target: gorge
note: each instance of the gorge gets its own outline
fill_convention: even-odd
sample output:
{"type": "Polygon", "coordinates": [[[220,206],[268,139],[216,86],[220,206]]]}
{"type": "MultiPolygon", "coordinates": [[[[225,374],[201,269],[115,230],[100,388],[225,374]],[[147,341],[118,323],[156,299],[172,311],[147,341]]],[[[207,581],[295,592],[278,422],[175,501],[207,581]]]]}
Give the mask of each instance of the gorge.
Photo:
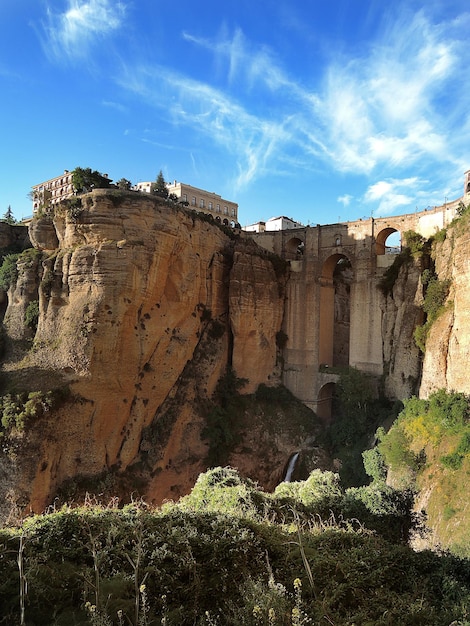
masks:
{"type": "MultiPolygon", "coordinates": [[[[96,190],[79,198],[81,202],[57,206],[53,214],[36,215],[28,228],[32,247],[19,256],[4,301],[3,395],[54,392],[54,401],[38,401],[37,416],[27,420],[25,427],[7,420],[1,462],[4,519],[14,510],[40,512],[58,496],[72,498],[90,490],[127,497],[133,492],[156,504],[188,494],[199,474],[214,464],[232,465],[267,489],[275,489],[288,458],[299,449],[306,468],[336,469],[336,462],[316,443],[319,432],[335,418],[331,407],[340,366],[352,366],[367,376],[376,392],[393,401],[416,395],[425,398],[438,389],[470,393],[466,370],[470,348],[468,238],[465,216],[452,223],[460,202],[430,213],[264,234],[234,232],[197,213],[169,205],[150,195],[114,190],[96,190]],[[424,356],[412,336],[423,321],[423,276],[431,257],[417,254],[394,264],[397,255],[384,255],[386,238],[392,231],[418,231],[421,220],[423,242],[433,238],[433,276],[449,285],[445,309],[427,330],[424,356]],[[264,398],[282,385],[301,401],[291,421],[282,411],[282,403],[252,415],[235,397],[264,398]],[[236,438],[223,420],[235,412],[236,438]],[[38,318],[28,326],[24,319],[35,304],[38,318]],[[396,274],[388,286],[383,283],[393,265],[396,274]]],[[[14,236],[5,229],[5,250],[14,236]]]]}

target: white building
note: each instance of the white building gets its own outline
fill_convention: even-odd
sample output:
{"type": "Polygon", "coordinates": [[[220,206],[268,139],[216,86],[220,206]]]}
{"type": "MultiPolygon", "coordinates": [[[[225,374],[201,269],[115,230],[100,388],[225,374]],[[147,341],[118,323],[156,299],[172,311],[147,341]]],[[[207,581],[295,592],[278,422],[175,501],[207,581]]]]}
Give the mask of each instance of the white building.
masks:
{"type": "Polygon", "coordinates": [[[301,223],[297,222],[290,218],[284,216],[280,216],[271,218],[265,222],[258,222],[254,224],[250,225],[244,227],[243,230],[247,232],[264,232],[286,230],[301,228],[305,227],[301,223]]]}
{"type": "MultiPolygon", "coordinates": [[[[167,183],[168,193],[176,196],[183,203],[190,208],[205,213],[213,215],[217,220],[228,225],[232,222],[238,223],[238,204],[228,200],[224,199],[219,195],[213,192],[209,192],[175,180],[173,183],[167,183]]],[[[153,183],[151,182],[141,182],[133,186],[133,190],[150,193],[153,183]]]]}
{"type": "Polygon", "coordinates": [[[72,173],[65,169],[63,174],[59,176],[39,184],[32,187],[33,213],[34,214],[41,208],[49,207],[53,205],[57,204],[66,199],[73,196],[74,192],[72,182],[72,173]]]}

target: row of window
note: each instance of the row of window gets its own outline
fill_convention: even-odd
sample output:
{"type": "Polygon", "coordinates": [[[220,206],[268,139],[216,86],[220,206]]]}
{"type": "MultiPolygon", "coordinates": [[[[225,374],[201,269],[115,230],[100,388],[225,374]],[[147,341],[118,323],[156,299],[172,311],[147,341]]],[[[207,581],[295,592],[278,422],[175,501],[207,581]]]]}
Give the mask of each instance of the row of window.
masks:
{"type": "MultiPolygon", "coordinates": [[[[205,200],[201,198],[199,201],[199,208],[203,209],[206,208],[206,204],[205,200]]],[[[191,196],[191,206],[196,207],[197,205],[197,200],[196,196],[191,196]]],[[[207,204],[207,209],[210,211],[214,211],[214,207],[213,202],[209,201],[207,204]]],[[[223,206],[223,215],[229,215],[229,210],[228,206],[223,206]]],[[[222,212],[220,204],[215,204],[215,212],[220,213],[222,212]]],[[[230,211],[230,215],[234,217],[236,214],[235,208],[231,207],[230,211]]],[[[188,202],[187,194],[183,194],[182,198],[184,202],[188,202]]]]}

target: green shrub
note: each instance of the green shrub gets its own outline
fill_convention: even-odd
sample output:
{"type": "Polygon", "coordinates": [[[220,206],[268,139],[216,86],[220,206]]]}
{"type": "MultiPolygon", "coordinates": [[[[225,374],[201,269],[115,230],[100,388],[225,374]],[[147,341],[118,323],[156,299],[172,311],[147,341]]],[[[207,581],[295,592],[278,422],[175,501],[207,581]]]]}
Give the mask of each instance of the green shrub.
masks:
{"type": "Polygon", "coordinates": [[[461,468],[464,457],[464,455],[458,453],[458,452],[454,452],[447,455],[442,456],[441,459],[442,464],[447,468],[453,470],[457,470],[461,468]]]}
{"type": "MultiPolygon", "coordinates": [[[[356,523],[357,532],[348,524],[313,524],[313,517],[301,527],[298,519],[288,527],[269,521],[243,520],[238,513],[212,513],[166,504],[164,512],[135,504],[118,509],[93,506],[60,509],[47,515],[29,516],[20,527],[0,530],[0,621],[5,624],[19,624],[20,607],[18,565],[22,565],[28,585],[25,622],[37,626],[90,624],[90,614],[85,609],[85,602],[96,607],[93,623],[131,624],[163,624],[183,626],[223,625],[284,626],[329,623],[334,624],[442,626],[464,620],[470,600],[470,561],[425,551],[417,553],[405,545],[390,542],[356,523]],[[146,605],[141,603],[145,591],[146,605]]],[[[361,494],[352,490],[347,493],[350,510],[382,523],[382,528],[403,524],[407,498],[387,488],[374,492],[363,487],[361,494]],[[375,516],[367,506],[381,512],[375,516]]],[[[198,487],[211,502],[211,490],[217,490],[220,506],[224,489],[256,492],[255,486],[243,480],[231,470],[218,468],[205,474],[198,487]]],[[[239,500],[228,495],[232,510],[239,500]]]]}
{"type": "Polygon", "coordinates": [[[416,456],[410,449],[411,438],[404,431],[399,421],[394,423],[388,432],[378,444],[379,451],[385,460],[386,465],[395,471],[401,468],[406,467],[416,471],[418,464],[418,460],[416,456]]]}
{"type": "Polygon", "coordinates": [[[442,228],[432,236],[432,241],[437,243],[441,243],[445,241],[447,234],[447,230],[446,228],[442,228]]]}
{"type": "Polygon", "coordinates": [[[372,478],[373,481],[385,481],[387,473],[387,469],[385,461],[377,446],[373,448],[366,450],[362,453],[364,468],[367,475],[372,478]]]}
{"type": "Polygon", "coordinates": [[[440,280],[436,278],[431,278],[427,285],[425,297],[423,305],[423,309],[431,322],[437,318],[442,310],[446,299],[449,293],[451,282],[450,280],[440,280]]]}
{"type": "Polygon", "coordinates": [[[382,292],[385,297],[391,294],[401,269],[403,265],[411,263],[411,253],[409,248],[405,248],[397,255],[396,255],[392,264],[385,271],[377,286],[382,292]]]}
{"type": "Polygon", "coordinates": [[[32,300],[28,305],[25,312],[25,325],[31,329],[36,330],[38,322],[39,316],[39,300],[32,300]]]}
{"type": "Polygon", "coordinates": [[[274,499],[292,498],[297,507],[300,504],[307,509],[319,513],[326,513],[327,517],[330,509],[338,505],[343,497],[343,491],[341,487],[339,475],[330,471],[323,471],[315,468],[310,474],[306,481],[288,483],[284,482],[280,483],[276,488],[273,495],[274,499]]]}
{"type": "Polygon", "coordinates": [[[15,254],[9,254],[4,257],[2,265],[0,267],[0,287],[7,292],[10,286],[16,283],[18,277],[18,273],[17,262],[20,255],[19,252],[15,254]]]}
{"type": "Polygon", "coordinates": [[[53,408],[58,406],[63,400],[66,395],[63,390],[57,390],[45,392],[38,391],[15,394],[10,393],[0,397],[0,404],[1,422],[3,429],[8,430],[15,428],[21,431],[24,429],[28,422],[34,418],[39,418],[53,408]]]}
{"type": "Polygon", "coordinates": [[[440,280],[435,277],[431,271],[427,270],[422,275],[424,278],[423,285],[426,289],[423,306],[423,309],[427,316],[425,324],[416,327],[413,336],[416,344],[423,353],[425,352],[426,342],[429,331],[432,325],[438,317],[442,314],[445,309],[444,305],[449,293],[451,282],[450,280],[440,280]]]}
{"type": "Polygon", "coordinates": [[[262,519],[264,510],[263,503],[264,499],[256,483],[247,478],[242,477],[237,470],[227,467],[214,467],[199,476],[190,494],[180,499],[177,506],[184,510],[204,512],[213,512],[257,519],[262,519]]]}
{"type": "Polygon", "coordinates": [[[65,207],[66,213],[69,219],[74,222],[79,221],[85,209],[83,205],[82,200],[80,197],[75,196],[70,198],[63,200],[61,204],[65,207]]]}
{"type": "Polygon", "coordinates": [[[406,244],[406,246],[410,251],[413,256],[419,256],[423,254],[429,254],[430,249],[429,241],[422,236],[418,233],[413,231],[407,231],[403,233],[403,238],[406,244]]]}

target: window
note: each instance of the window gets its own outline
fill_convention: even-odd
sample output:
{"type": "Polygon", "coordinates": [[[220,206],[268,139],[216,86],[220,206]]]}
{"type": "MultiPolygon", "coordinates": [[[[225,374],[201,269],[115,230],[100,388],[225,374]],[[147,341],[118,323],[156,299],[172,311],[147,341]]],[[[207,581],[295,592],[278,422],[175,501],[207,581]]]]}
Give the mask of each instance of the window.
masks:
{"type": "Polygon", "coordinates": [[[231,208],[231,216],[235,216],[235,208],[231,208]]]}
{"type": "Polygon", "coordinates": [[[213,210],[213,203],[211,202],[210,201],[208,206],[209,210],[213,210]]]}
{"type": "Polygon", "coordinates": [[[220,206],[218,203],[216,206],[216,212],[220,212],[220,206]]]}
{"type": "Polygon", "coordinates": [[[184,202],[187,202],[187,195],[185,192],[182,197],[184,202]]]}
{"type": "Polygon", "coordinates": [[[226,206],[224,206],[224,214],[227,215],[228,215],[228,207],[226,206]]]}
{"type": "Polygon", "coordinates": [[[204,208],[204,199],[200,199],[200,205],[199,203],[200,208],[204,208]]]}
{"type": "Polygon", "coordinates": [[[194,206],[196,206],[196,197],[193,196],[191,201],[191,205],[194,206]]]}

